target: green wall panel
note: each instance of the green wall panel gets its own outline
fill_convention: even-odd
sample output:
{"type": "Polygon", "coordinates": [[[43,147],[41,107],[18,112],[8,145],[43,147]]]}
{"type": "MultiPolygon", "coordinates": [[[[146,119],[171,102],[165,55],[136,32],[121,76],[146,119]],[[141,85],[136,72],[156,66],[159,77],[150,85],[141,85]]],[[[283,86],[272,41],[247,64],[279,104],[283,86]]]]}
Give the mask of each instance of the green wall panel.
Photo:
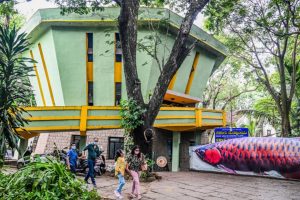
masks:
{"type": "Polygon", "coordinates": [[[105,109],[107,110],[89,110],[88,113],[89,116],[118,116],[120,115],[120,111],[118,110],[111,110],[105,109]]]}
{"type": "Polygon", "coordinates": [[[78,126],[80,125],[80,121],[78,120],[65,120],[63,121],[34,121],[30,122],[29,126],[27,127],[38,127],[42,126],[46,127],[51,126],[78,126]]]}
{"type": "Polygon", "coordinates": [[[173,125],[180,124],[193,124],[195,123],[195,119],[163,119],[161,120],[155,120],[155,124],[175,124],[173,125]]]}
{"type": "Polygon", "coordinates": [[[110,125],[120,125],[120,121],[118,120],[88,120],[87,125],[90,126],[95,126],[110,125]]]}
{"type": "Polygon", "coordinates": [[[181,111],[173,110],[169,111],[163,110],[161,112],[160,110],[158,115],[161,116],[165,115],[166,116],[191,116],[195,115],[195,111],[193,110],[190,111],[186,110],[181,111]]]}
{"type": "Polygon", "coordinates": [[[94,103],[95,106],[113,106],[115,97],[114,80],[114,45],[107,44],[107,41],[114,41],[114,33],[117,32],[117,29],[109,31],[104,32],[105,28],[101,27],[97,29],[89,29],[93,33],[94,41],[94,48],[93,52],[94,58],[94,103]],[[109,34],[109,36],[105,37],[106,34],[109,34]],[[106,54],[105,51],[110,51],[106,54]]]}
{"type": "Polygon", "coordinates": [[[55,43],[55,47],[57,55],[57,61],[59,68],[60,77],[63,91],[64,101],[66,106],[85,105],[87,104],[86,97],[86,38],[85,31],[80,28],[75,28],[67,27],[69,28],[59,27],[54,27],[53,30],[53,36],[55,43]]]}
{"type": "MultiPolygon", "coordinates": [[[[49,90],[45,73],[42,63],[42,61],[38,47],[38,43],[42,41],[42,49],[44,46],[44,42],[43,41],[47,40],[47,37],[50,37],[51,33],[49,30],[48,32],[42,35],[35,43],[31,45],[31,49],[33,53],[35,61],[37,62],[36,64],[37,70],[39,74],[41,84],[41,88],[42,87],[45,100],[46,106],[52,106],[49,90]]],[[[38,106],[43,106],[43,103],[40,95],[40,91],[38,85],[34,85],[34,90],[37,91],[39,97],[37,103],[38,106]]],[[[45,55],[45,52],[44,54],[46,58],[49,55],[45,55]]],[[[37,80],[35,83],[38,84],[37,80]]]]}
{"type": "MultiPolygon", "coordinates": [[[[45,61],[46,64],[50,82],[56,106],[62,106],[64,105],[63,92],[61,88],[61,83],[59,69],[57,62],[56,52],[55,50],[53,38],[53,34],[52,30],[50,30],[42,37],[41,38],[40,43],[42,48],[45,61]]],[[[46,103],[51,102],[49,105],[52,105],[52,102],[49,98],[46,103]]]]}
{"type": "Polygon", "coordinates": [[[199,61],[197,66],[193,82],[191,88],[190,95],[193,96],[197,97],[202,98],[203,92],[206,86],[208,79],[210,76],[215,63],[215,58],[206,52],[202,50],[198,53],[200,53],[199,57],[199,61]]]}
{"type": "Polygon", "coordinates": [[[189,79],[189,77],[193,63],[196,52],[194,49],[190,54],[185,60],[178,70],[177,72],[176,79],[173,90],[174,91],[185,94],[185,90],[189,79]]]}
{"type": "Polygon", "coordinates": [[[203,118],[202,123],[220,123],[221,126],[222,124],[222,120],[208,119],[204,119],[203,118]]]}
{"type": "Polygon", "coordinates": [[[202,116],[214,116],[221,117],[224,115],[220,112],[208,112],[202,111],[202,116]]]}
{"type": "MultiPolygon", "coordinates": [[[[149,79],[151,70],[151,67],[156,64],[154,59],[150,56],[149,57],[148,53],[145,51],[142,50],[137,52],[137,69],[139,78],[141,81],[142,93],[144,98],[147,103],[149,99],[149,91],[147,90],[148,86],[149,79]]],[[[138,32],[138,41],[142,40],[144,45],[148,45],[149,40],[145,40],[145,37],[149,36],[153,33],[151,32],[146,30],[142,30],[138,32]]]]}

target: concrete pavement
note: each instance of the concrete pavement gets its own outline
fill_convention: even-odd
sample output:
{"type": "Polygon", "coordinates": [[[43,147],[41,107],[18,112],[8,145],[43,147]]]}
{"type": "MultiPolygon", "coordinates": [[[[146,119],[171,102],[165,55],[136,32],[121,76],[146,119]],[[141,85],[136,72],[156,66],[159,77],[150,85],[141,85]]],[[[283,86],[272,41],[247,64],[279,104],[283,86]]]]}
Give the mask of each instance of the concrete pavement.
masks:
{"type": "MultiPolygon", "coordinates": [[[[163,177],[161,181],[157,181],[150,183],[141,183],[141,187],[143,199],[148,199],[169,200],[173,199],[184,200],[193,200],[197,199],[208,200],[289,200],[300,200],[300,182],[257,177],[239,176],[222,174],[191,172],[180,172],[176,173],[166,172],[158,173],[163,177]]],[[[97,178],[98,191],[104,199],[115,199],[113,192],[117,186],[117,179],[106,176],[97,178]]],[[[129,199],[128,195],[131,189],[131,181],[128,180],[124,188],[124,199],[129,199]]]]}

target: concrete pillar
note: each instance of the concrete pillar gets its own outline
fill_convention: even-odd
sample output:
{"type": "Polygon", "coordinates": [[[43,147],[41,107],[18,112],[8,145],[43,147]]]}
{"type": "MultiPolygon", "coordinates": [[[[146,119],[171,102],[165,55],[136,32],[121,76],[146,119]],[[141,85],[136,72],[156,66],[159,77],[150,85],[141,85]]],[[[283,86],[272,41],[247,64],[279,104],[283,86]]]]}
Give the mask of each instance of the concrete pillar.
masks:
{"type": "Polygon", "coordinates": [[[181,133],[179,132],[173,132],[173,136],[172,151],[172,172],[178,172],[179,170],[179,159],[180,149],[181,133]]]}
{"type": "Polygon", "coordinates": [[[23,154],[27,149],[28,145],[28,141],[29,140],[20,138],[19,145],[20,154],[19,154],[18,158],[21,158],[23,154]]]}
{"type": "Polygon", "coordinates": [[[79,149],[81,152],[83,150],[86,145],[87,140],[87,136],[80,136],[79,149]]]}
{"type": "Polygon", "coordinates": [[[203,130],[198,130],[196,131],[195,132],[195,139],[196,145],[202,145],[210,143],[208,135],[208,132],[203,130]]]}
{"type": "Polygon", "coordinates": [[[195,144],[197,145],[201,145],[201,139],[202,131],[198,130],[196,130],[195,133],[195,144]]]}

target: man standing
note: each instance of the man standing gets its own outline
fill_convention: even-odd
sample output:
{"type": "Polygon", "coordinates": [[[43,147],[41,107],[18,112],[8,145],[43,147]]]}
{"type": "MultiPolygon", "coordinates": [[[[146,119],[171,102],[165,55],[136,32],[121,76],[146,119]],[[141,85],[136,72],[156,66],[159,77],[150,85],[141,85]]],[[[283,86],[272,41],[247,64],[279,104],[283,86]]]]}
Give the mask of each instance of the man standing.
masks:
{"type": "Polygon", "coordinates": [[[89,177],[90,177],[94,186],[95,187],[96,187],[96,183],[94,177],[94,167],[96,162],[96,158],[100,156],[100,153],[98,145],[98,138],[94,138],[94,142],[86,146],[83,151],[88,150],[88,166],[89,170],[88,173],[85,178],[85,182],[88,183],[88,181],[89,177]]]}
{"type": "Polygon", "coordinates": [[[76,173],[76,169],[78,156],[76,149],[76,144],[74,143],[71,144],[71,149],[68,151],[66,161],[68,169],[73,173],[76,173]]]}

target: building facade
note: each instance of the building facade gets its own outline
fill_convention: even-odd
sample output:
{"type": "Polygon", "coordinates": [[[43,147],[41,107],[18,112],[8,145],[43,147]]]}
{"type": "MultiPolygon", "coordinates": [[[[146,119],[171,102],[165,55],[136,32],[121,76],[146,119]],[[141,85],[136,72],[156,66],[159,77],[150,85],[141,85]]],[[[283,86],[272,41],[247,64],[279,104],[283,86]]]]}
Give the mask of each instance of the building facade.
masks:
{"type": "MultiPolygon", "coordinates": [[[[36,153],[42,153],[53,150],[54,142],[60,148],[68,147],[71,142],[76,142],[81,149],[94,137],[99,137],[107,159],[111,159],[116,149],[121,147],[123,142],[123,131],[120,126],[119,104],[121,99],[126,99],[126,88],[122,62],[122,50],[116,21],[119,12],[119,8],[105,8],[104,11],[85,15],[71,14],[62,16],[59,9],[45,9],[37,11],[24,27],[24,31],[28,33],[31,45],[27,55],[37,61],[34,67],[33,76],[29,78],[33,88],[37,106],[25,108],[30,115],[26,116],[31,122],[25,127],[30,134],[20,130],[20,134],[25,138],[38,137],[36,148],[36,153]]],[[[172,171],[177,171],[180,167],[184,169],[189,145],[197,144],[201,139],[201,134],[203,130],[226,125],[226,119],[224,111],[203,109],[198,107],[209,76],[214,72],[226,57],[226,49],[222,44],[198,27],[193,26],[190,35],[190,42],[198,41],[196,47],[186,59],[172,80],[165,96],[163,105],[157,117],[154,125],[156,132],[153,143],[153,158],[160,156],[167,156],[172,171]]],[[[167,9],[154,9],[142,8],[139,17],[139,24],[138,41],[152,50],[156,48],[158,61],[167,59],[176,36],[182,18],[174,13],[167,9]],[[153,41],[153,33],[161,40],[155,45],[153,41]],[[153,27],[157,27],[154,31],[153,27]]],[[[160,70],[158,63],[149,53],[142,48],[137,51],[137,68],[142,87],[142,91],[145,101],[149,100],[159,76],[160,70]]]]}

